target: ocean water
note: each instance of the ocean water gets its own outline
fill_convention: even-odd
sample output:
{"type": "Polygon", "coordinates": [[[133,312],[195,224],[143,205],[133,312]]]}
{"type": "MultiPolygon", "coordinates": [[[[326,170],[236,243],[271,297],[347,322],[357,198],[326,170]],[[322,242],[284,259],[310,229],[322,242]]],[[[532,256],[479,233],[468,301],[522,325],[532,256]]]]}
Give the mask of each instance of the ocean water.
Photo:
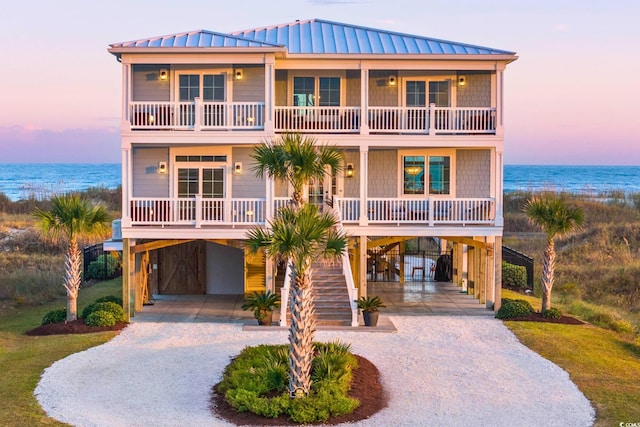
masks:
{"type": "Polygon", "coordinates": [[[520,191],[531,191],[550,190],[558,192],[562,191],[577,194],[597,195],[611,191],[623,191],[627,193],[640,193],[640,166],[566,166],[544,165],[504,165],[504,192],[520,191]]]}
{"type": "MultiPolygon", "coordinates": [[[[640,193],[640,166],[562,166],[540,165],[506,165],[504,169],[504,192],[550,190],[593,195],[615,190],[621,190],[627,193],[640,193]]],[[[46,198],[56,194],[96,187],[116,188],[121,182],[121,164],[0,164],[0,191],[12,200],[26,199],[31,197],[46,198]]]]}
{"type": "Polygon", "coordinates": [[[63,164],[57,163],[53,164],[35,163],[0,163],[0,191],[13,201],[30,198],[45,199],[52,195],[75,191],[81,191],[91,187],[98,187],[115,188],[121,184],[121,164],[63,164]]]}

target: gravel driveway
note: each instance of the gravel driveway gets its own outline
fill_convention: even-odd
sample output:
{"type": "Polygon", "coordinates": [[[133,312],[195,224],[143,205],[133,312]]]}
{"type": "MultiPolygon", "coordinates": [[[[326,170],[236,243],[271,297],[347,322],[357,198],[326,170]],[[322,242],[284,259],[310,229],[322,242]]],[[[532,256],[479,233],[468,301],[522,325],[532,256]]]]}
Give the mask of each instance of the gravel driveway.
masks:
{"type": "MultiPolygon", "coordinates": [[[[592,426],[595,412],[590,403],[571,381],[565,371],[523,346],[501,322],[493,318],[471,317],[422,316],[418,317],[390,317],[397,329],[397,333],[375,333],[340,331],[320,331],[315,334],[318,341],[340,340],[352,344],[353,351],[372,361],[380,370],[384,386],[390,397],[389,407],[365,421],[348,425],[364,426],[592,426]]],[[[36,397],[49,416],[76,426],[226,426],[230,424],[213,416],[209,408],[211,387],[220,380],[224,366],[245,346],[266,343],[287,343],[286,330],[243,331],[240,324],[210,323],[133,323],[108,343],[68,357],[55,363],[45,371],[35,391],[36,397]]]]}

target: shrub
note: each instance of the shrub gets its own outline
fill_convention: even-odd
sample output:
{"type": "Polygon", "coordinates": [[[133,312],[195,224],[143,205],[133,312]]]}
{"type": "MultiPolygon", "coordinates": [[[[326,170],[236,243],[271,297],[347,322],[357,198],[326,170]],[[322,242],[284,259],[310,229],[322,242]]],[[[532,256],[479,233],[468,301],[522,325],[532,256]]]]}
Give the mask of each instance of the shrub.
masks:
{"type": "Polygon", "coordinates": [[[507,286],[513,288],[522,289],[527,287],[527,272],[525,267],[508,263],[504,261],[502,263],[502,286],[507,286]]]}
{"type": "Polygon", "coordinates": [[[121,305],[114,302],[106,301],[108,302],[95,302],[86,307],[85,308],[82,313],[82,318],[88,319],[93,312],[100,311],[104,311],[110,313],[116,321],[124,321],[124,311],[121,305]]]}
{"type": "Polygon", "coordinates": [[[86,279],[102,279],[113,278],[120,269],[121,268],[119,259],[110,254],[102,254],[88,265],[86,279]]]}
{"type": "Polygon", "coordinates": [[[552,307],[542,313],[542,317],[549,319],[559,319],[563,316],[561,312],[558,308],[552,307]]]}
{"type": "Polygon", "coordinates": [[[505,304],[504,299],[503,300],[503,304],[494,317],[501,319],[505,319],[517,317],[523,317],[531,315],[534,311],[530,304],[524,300],[507,300],[505,304]]]}
{"type": "Polygon", "coordinates": [[[357,359],[349,351],[349,344],[334,343],[315,343],[316,356],[313,361],[314,371],[314,381],[309,395],[303,398],[291,399],[287,391],[288,375],[288,348],[283,345],[275,346],[263,345],[245,348],[226,368],[218,390],[231,405],[239,411],[249,411],[265,417],[275,418],[285,416],[298,423],[324,422],[332,417],[352,412],[360,403],[347,396],[353,370],[357,365],[357,359]]]}
{"type": "Polygon", "coordinates": [[[61,308],[50,311],[46,313],[41,322],[41,325],[52,323],[60,323],[65,321],[67,316],[66,308],[61,308]]]}
{"type": "Polygon", "coordinates": [[[117,304],[121,307],[123,305],[123,301],[121,297],[116,296],[112,295],[107,296],[101,297],[95,300],[96,303],[107,302],[112,302],[117,304]]]}
{"type": "Polygon", "coordinates": [[[116,323],[116,319],[112,313],[102,310],[98,310],[91,313],[85,320],[85,324],[89,326],[114,326],[116,323]]]}

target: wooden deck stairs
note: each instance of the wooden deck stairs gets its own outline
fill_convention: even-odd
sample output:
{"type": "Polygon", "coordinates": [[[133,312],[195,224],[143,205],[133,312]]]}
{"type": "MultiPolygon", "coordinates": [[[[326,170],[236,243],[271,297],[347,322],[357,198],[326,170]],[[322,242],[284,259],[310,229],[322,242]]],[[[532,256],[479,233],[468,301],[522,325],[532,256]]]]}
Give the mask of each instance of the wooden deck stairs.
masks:
{"type": "MultiPolygon", "coordinates": [[[[349,294],[341,263],[341,261],[335,261],[331,264],[324,261],[317,261],[312,264],[312,278],[315,295],[314,303],[317,319],[317,326],[351,326],[352,316],[349,294]]],[[[285,272],[284,269],[279,269],[275,281],[278,290],[284,283],[285,272]]]]}

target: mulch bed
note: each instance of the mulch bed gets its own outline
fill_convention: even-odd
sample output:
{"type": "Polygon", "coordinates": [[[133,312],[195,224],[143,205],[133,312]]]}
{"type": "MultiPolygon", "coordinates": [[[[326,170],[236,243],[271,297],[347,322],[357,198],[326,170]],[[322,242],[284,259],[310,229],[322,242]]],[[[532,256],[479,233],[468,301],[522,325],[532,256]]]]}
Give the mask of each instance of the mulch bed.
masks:
{"type": "MultiPolygon", "coordinates": [[[[354,371],[352,386],[349,396],[360,401],[360,406],[352,413],[332,418],[323,423],[315,423],[315,425],[333,425],[364,420],[388,406],[388,399],[380,381],[380,374],[376,366],[362,356],[355,355],[358,360],[358,368],[354,371]]],[[[239,412],[226,402],[223,397],[217,391],[217,385],[213,388],[211,400],[211,407],[213,415],[238,426],[274,426],[290,426],[299,425],[284,417],[274,418],[267,418],[248,412],[239,412]]]]}
{"type": "Polygon", "coordinates": [[[585,323],[580,320],[573,317],[569,316],[562,315],[562,317],[557,319],[547,318],[542,317],[542,313],[533,313],[532,315],[526,316],[510,318],[503,319],[501,320],[508,321],[525,321],[540,322],[561,324],[572,325],[584,325],[585,323]]]}
{"type": "Polygon", "coordinates": [[[86,325],[83,319],[79,319],[70,322],[52,323],[39,326],[27,332],[26,335],[33,336],[40,336],[64,334],[81,334],[106,331],[118,331],[123,329],[129,324],[125,322],[118,322],[113,326],[95,327],[86,325]]]}

